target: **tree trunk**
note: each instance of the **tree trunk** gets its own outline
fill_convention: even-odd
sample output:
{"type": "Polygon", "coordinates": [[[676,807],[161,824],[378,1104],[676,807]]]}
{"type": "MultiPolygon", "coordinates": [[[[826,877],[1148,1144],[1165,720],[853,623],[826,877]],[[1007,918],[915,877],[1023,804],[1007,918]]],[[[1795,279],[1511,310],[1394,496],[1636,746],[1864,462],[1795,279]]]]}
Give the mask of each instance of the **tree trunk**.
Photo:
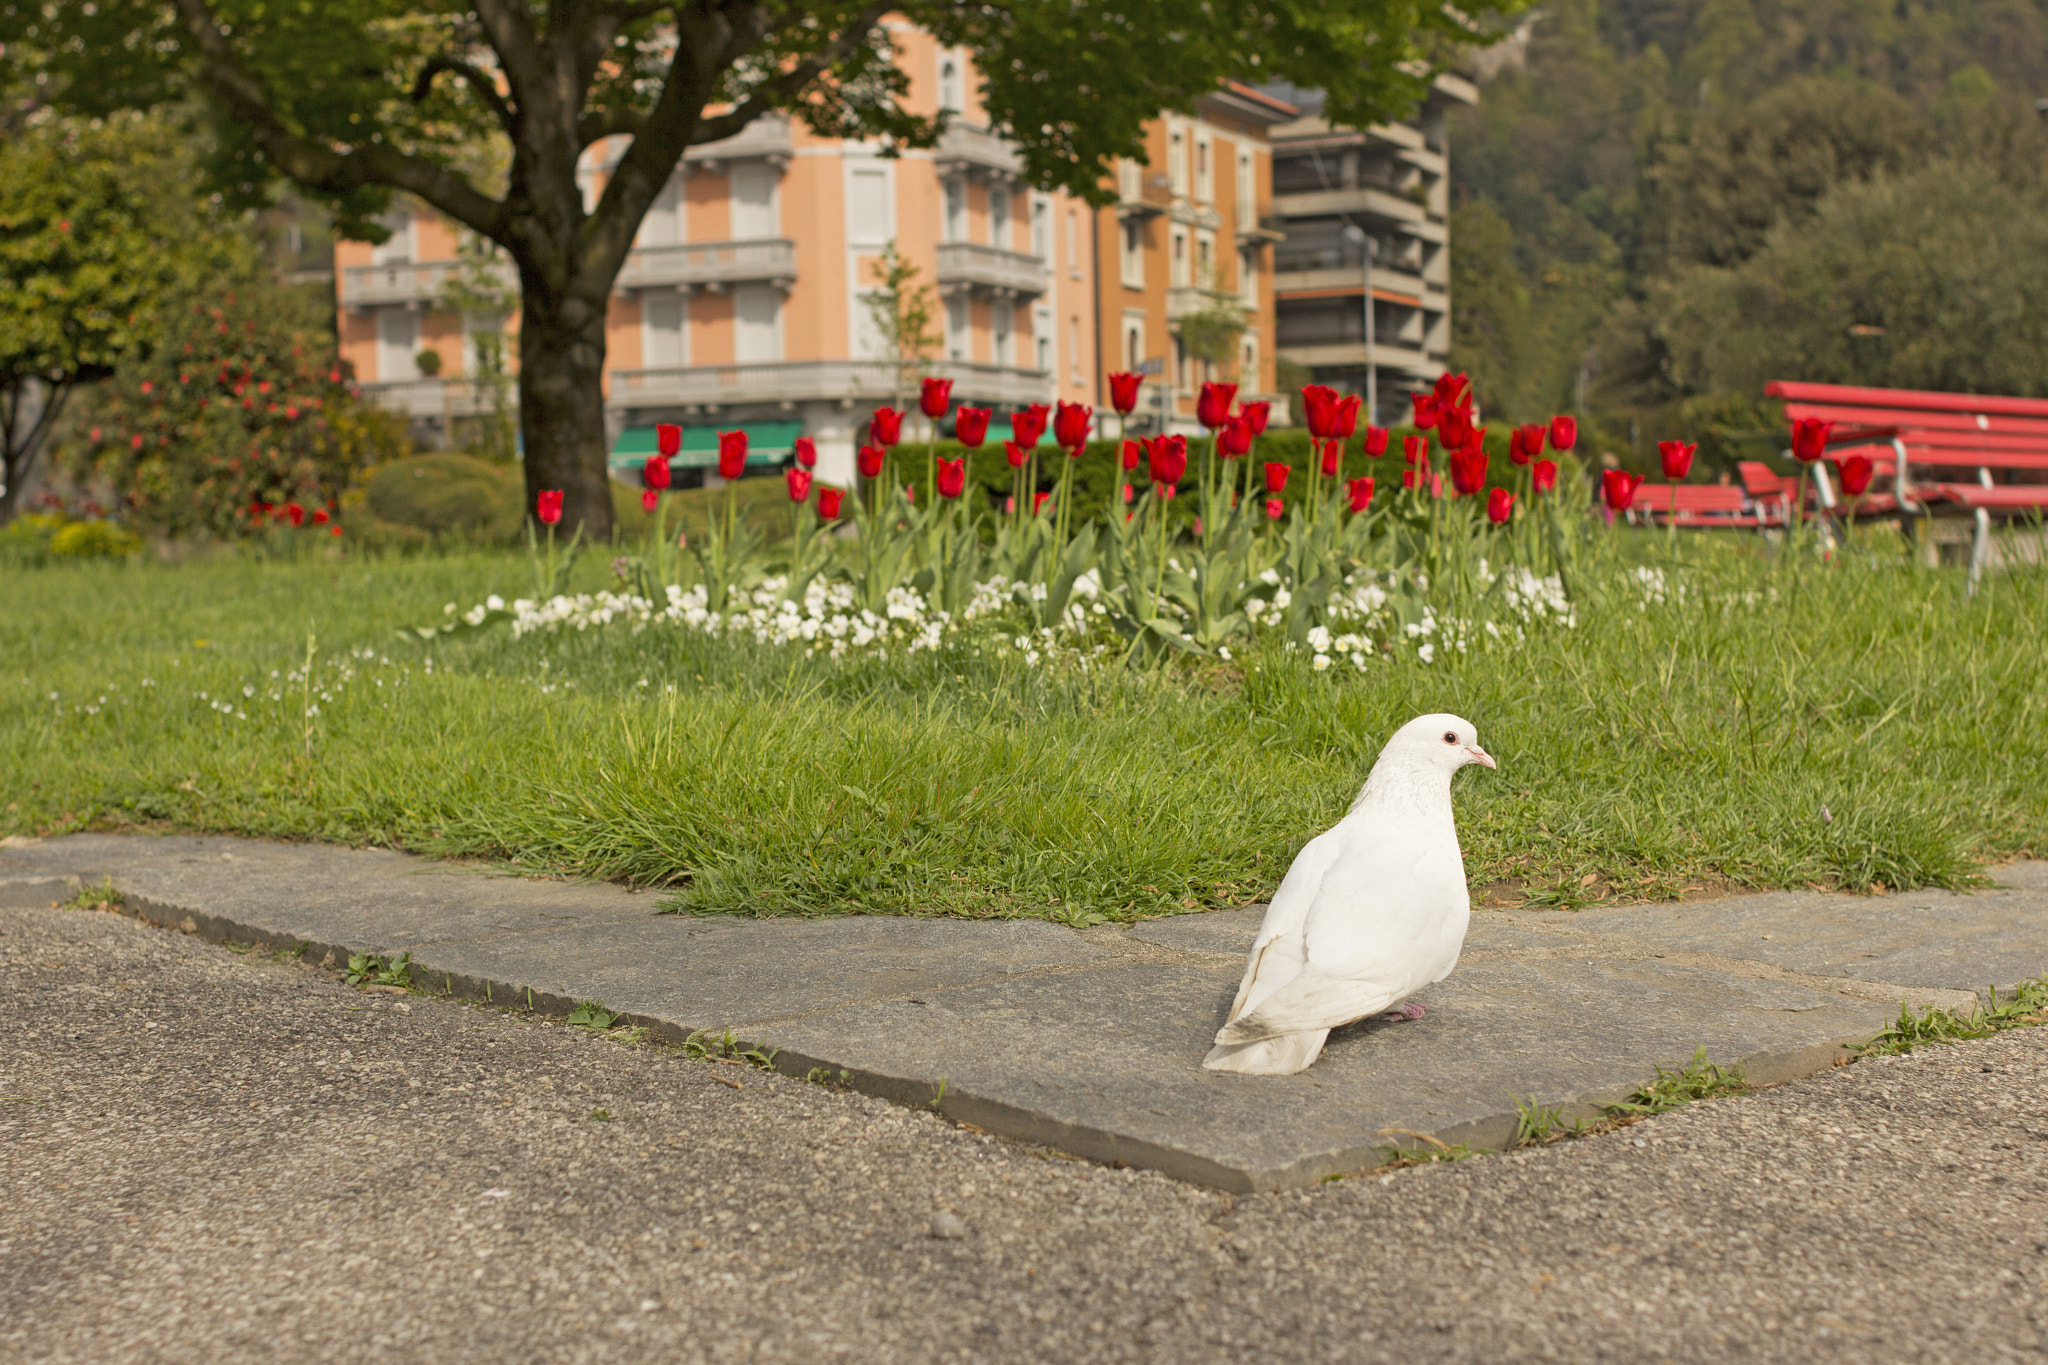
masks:
{"type": "Polygon", "coordinates": [[[564,494],[560,534],[572,534],[580,525],[585,540],[609,541],[614,528],[602,383],[606,352],[605,322],[611,282],[572,277],[567,288],[555,288],[542,272],[521,265],[519,399],[528,517],[533,516],[538,492],[558,489],[564,494]]]}

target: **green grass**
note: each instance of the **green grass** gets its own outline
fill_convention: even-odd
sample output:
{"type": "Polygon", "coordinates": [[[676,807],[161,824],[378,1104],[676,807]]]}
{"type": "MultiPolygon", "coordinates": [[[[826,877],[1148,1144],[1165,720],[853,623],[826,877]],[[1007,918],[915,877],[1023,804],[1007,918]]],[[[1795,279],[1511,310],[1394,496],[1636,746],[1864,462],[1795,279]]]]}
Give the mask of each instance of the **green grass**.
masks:
{"type": "Polygon", "coordinates": [[[1918,1046],[1985,1038],[2010,1029],[2048,1024],[2048,975],[2020,982],[2009,996],[2002,998],[1996,986],[1989,987],[1989,1002],[1972,1015],[1965,1016],[1934,1005],[1919,1015],[1903,1004],[1899,1018],[1861,1050],[1859,1056],[1896,1055],[1909,1052],[1918,1046]]]}
{"type": "MultiPolygon", "coordinates": [[[[1968,601],[1958,573],[1915,569],[1887,556],[1794,574],[1744,541],[1684,542],[1697,592],[1661,606],[1591,582],[1578,626],[1423,664],[1410,657],[1321,674],[1274,646],[1175,672],[1050,673],[988,648],[842,663],[662,630],[511,639],[503,630],[420,643],[397,628],[443,620],[442,604],[531,590],[524,556],[500,553],[288,562],[96,563],[7,571],[0,648],[0,834],[146,826],[373,844],[667,888],[676,908],[699,913],[1032,915],[1078,924],[1244,902],[1270,892],[1299,844],[1340,817],[1389,731],[1416,712],[1450,709],[1471,718],[1501,767],[1457,778],[1460,827],[1474,884],[1511,883],[1550,905],[1675,895],[1692,886],[1965,886],[1984,860],[2048,847],[2048,574],[1996,574],[1968,601]],[[314,635],[311,683],[289,677],[306,658],[314,635]]],[[[585,555],[577,586],[601,586],[609,555],[585,555]]],[[[1664,555],[1661,537],[1632,548],[1664,555]]]]}

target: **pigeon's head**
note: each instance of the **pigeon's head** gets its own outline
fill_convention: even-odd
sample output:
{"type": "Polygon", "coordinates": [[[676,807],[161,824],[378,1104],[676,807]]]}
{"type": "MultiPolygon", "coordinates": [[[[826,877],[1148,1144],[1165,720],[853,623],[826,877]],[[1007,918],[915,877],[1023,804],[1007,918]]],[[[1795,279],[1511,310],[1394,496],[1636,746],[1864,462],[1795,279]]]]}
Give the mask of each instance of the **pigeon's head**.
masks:
{"type": "Polygon", "coordinates": [[[1468,764],[1478,764],[1495,769],[1495,760],[1479,745],[1474,724],[1455,715],[1437,713],[1417,717],[1402,727],[1387,743],[1386,757],[1398,755],[1407,762],[1443,770],[1447,775],[1468,764]]]}

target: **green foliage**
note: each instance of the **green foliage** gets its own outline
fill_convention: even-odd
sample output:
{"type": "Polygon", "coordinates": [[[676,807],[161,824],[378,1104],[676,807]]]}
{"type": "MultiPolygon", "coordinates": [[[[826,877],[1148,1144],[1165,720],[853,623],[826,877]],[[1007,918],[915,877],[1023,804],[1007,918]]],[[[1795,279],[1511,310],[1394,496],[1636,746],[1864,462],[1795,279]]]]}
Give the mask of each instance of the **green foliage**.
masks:
{"type": "Polygon", "coordinates": [[[1723,1066],[1709,1061],[1705,1047],[1701,1046],[1686,1066],[1656,1064],[1654,1079],[1619,1103],[1604,1107],[1609,1118],[1647,1117],[1672,1110],[1701,1099],[1748,1093],[1750,1087],[1740,1066],[1723,1066]]]}
{"type": "Polygon", "coordinates": [[[693,1060],[706,1061],[727,1061],[741,1063],[763,1070],[773,1070],[775,1058],[783,1049],[769,1045],[750,1045],[738,1039],[732,1029],[728,1028],[717,1034],[704,1030],[694,1031],[686,1037],[682,1046],[686,1056],[693,1060]]]}
{"type": "Polygon", "coordinates": [[[938,301],[932,287],[921,280],[918,266],[900,254],[892,238],[872,264],[872,287],[860,299],[883,346],[884,356],[896,369],[893,403],[899,407],[918,377],[918,367],[936,353],[944,338],[938,327],[938,301]]]}
{"type": "Polygon", "coordinates": [[[435,454],[387,462],[374,468],[363,482],[363,507],[379,521],[433,535],[460,535],[485,543],[509,544],[520,535],[524,522],[522,491],[516,470],[463,455],[435,454]]]}
{"type": "Polygon", "coordinates": [[[411,988],[411,955],[408,950],[394,958],[373,954],[357,952],[349,957],[345,974],[346,984],[353,986],[366,985],[411,988]]]}
{"type": "Polygon", "coordinates": [[[141,539],[122,527],[100,520],[75,520],[62,513],[34,513],[21,515],[0,527],[0,562],[26,566],[46,563],[54,557],[97,558],[125,556],[141,549],[141,539]]]}
{"type": "Polygon", "coordinates": [[[1929,1044],[1984,1038],[2009,1029],[2048,1024],[2048,975],[2020,982],[2004,999],[1995,985],[1988,989],[1988,1003],[1968,1016],[1931,1005],[1922,1014],[1915,1014],[1910,1006],[1902,1005],[1900,1017],[1858,1054],[1862,1056],[1903,1054],[1929,1044]]]}
{"type": "Polygon", "coordinates": [[[82,486],[105,490],[135,525],[163,535],[237,538],[260,533],[289,504],[336,514],[340,497],[359,465],[394,443],[385,418],[361,412],[331,332],[301,296],[252,273],[226,279],[160,317],[151,352],[122,362],[111,380],[79,395],[58,448],[57,461],[82,486]]]}
{"type": "Polygon", "coordinates": [[[2048,197],[2015,190],[1981,168],[1940,161],[1915,172],[1841,184],[1820,200],[1809,219],[1782,218],[1753,255],[1733,269],[1694,267],[1677,275],[1663,301],[1657,335],[1668,358],[1666,378],[1679,392],[1757,394],[1770,379],[1793,375],[1806,380],[1917,389],[2033,395],[2048,393],[2048,278],[2037,267],[2048,255],[2048,197]]]}

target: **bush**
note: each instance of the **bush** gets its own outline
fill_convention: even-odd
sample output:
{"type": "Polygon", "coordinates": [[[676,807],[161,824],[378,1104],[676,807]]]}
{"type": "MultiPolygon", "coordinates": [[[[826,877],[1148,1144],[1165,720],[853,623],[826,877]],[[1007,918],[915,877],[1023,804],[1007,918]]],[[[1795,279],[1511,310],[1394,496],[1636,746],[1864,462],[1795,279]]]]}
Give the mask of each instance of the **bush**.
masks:
{"type": "Polygon", "coordinates": [[[300,296],[253,276],[170,311],[147,357],[125,363],[104,383],[80,394],[72,409],[56,459],[79,484],[104,489],[137,529],[167,536],[211,535],[236,539],[256,533],[288,503],[338,513],[338,498],[360,464],[395,445],[387,420],[363,409],[330,334],[300,296]]]}
{"type": "Polygon", "coordinates": [[[488,542],[509,542],[519,536],[523,514],[523,485],[518,468],[493,464],[460,454],[437,454],[399,460],[377,466],[364,482],[364,507],[379,521],[433,536],[453,535],[488,542]]]}
{"type": "Polygon", "coordinates": [[[100,557],[119,557],[138,552],[142,546],[142,539],[133,532],[106,521],[74,521],[57,529],[49,541],[49,553],[54,557],[95,558],[100,557]]]}

